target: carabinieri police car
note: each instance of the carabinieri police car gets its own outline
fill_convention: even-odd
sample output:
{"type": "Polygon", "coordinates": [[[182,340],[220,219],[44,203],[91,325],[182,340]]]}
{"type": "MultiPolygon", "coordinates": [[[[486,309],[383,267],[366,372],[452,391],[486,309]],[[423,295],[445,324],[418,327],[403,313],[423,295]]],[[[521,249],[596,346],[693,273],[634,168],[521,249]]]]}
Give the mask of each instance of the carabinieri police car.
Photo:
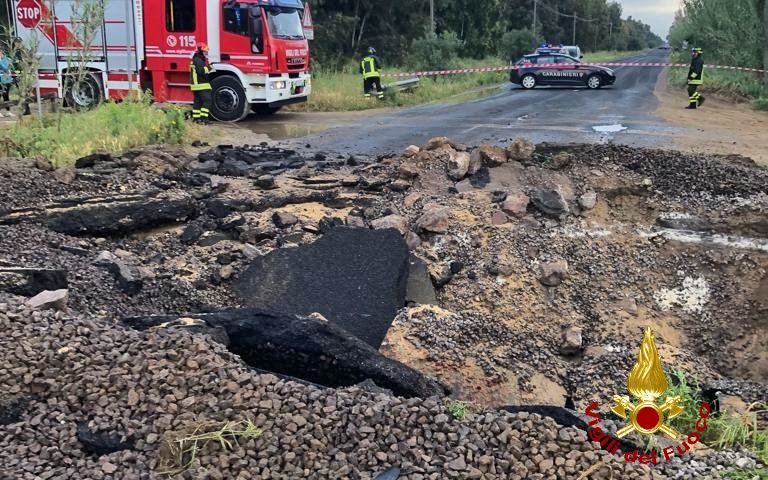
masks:
{"type": "Polygon", "coordinates": [[[510,74],[510,82],[519,84],[526,89],[531,89],[537,86],[585,86],[591,89],[597,89],[607,85],[613,85],[616,80],[615,72],[607,67],[583,65],[579,60],[566,55],[549,53],[536,53],[538,54],[527,55],[515,64],[517,68],[512,70],[510,74]]]}

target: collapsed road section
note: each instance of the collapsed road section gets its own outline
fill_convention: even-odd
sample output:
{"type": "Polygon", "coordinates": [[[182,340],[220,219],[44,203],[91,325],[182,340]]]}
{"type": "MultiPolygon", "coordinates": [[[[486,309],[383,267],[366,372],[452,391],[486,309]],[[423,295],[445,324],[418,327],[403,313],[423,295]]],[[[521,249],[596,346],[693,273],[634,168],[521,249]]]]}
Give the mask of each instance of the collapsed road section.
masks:
{"type": "Polygon", "coordinates": [[[625,478],[717,478],[724,469],[759,465],[755,454],[737,447],[678,458],[654,470],[607,457],[590,445],[579,410],[625,391],[627,373],[635,359],[637,333],[652,326],[665,368],[697,377],[704,392],[730,404],[768,399],[765,316],[768,311],[768,191],[768,173],[744,159],[605,145],[535,145],[520,138],[505,146],[468,147],[442,137],[398,154],[375,158],[305,154],[268,147],[217,147],[196,157],[168,148],[144,149],[119,156],[98,155],[79,160],[77,169],[60,171],[41,161],[19,160],[0,166],[0,344],[6,368],[0,372],[0,464],[9,478],[204,478],[373,478],[394,466],[404,478],[581,478],[584,473],[625,478]],[[228,423],[258,427],[232,449],[207,444],[190,464],[178,465],[169,444],[228,423]]]}

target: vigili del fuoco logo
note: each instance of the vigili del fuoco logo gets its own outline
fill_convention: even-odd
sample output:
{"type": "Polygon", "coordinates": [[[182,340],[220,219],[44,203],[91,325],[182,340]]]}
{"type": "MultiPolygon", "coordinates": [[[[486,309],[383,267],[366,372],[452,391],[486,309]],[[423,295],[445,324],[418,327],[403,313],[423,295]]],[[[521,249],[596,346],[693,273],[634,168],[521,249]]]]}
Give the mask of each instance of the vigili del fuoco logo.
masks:
{"type": "MultiPolygon", "coordinates": [[[[649,436],[661,433],[674,440],[681,440],[681,434],[667,423],[685,411],[679,396],[666,397],[662,403],[657,400],[667,392],[669,387],[667,378],[662,368],[661,361],[650,326],[645,331],[637,360],[629,374],[627,385],[628,391],[634,398],[634,403],[629,396],[614,395],[612,400],[616,403],[611,407],[611,412],[628,423],[616,432],[616,436],[621,438],[632,432],[642,435],[649,436]]],[[[621,452],[619,440],[606,433],[599,425],[601,418],[596,401],[587,407],[585,412],[590,418],[588,436],[591,441],[599,443],[603,449],[628,461],[646,464],[669,460],[676,455],[683,455],[700,440],[700,435],[707,429],[707,419],[710,413],[710,405],[706,402],[701,404],[694,431],[688,433],[680,443],[663,448],[661,452],[654,450],[642,454],[637,450],[621,452]]]]}

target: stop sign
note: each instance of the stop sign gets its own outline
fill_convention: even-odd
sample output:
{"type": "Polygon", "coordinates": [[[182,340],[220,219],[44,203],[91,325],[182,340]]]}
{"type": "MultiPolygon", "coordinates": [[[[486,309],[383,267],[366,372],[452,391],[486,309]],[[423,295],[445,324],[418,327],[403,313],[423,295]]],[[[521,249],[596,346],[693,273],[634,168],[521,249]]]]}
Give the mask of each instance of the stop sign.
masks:
{"type": "Polygon", "coordinates": [[[41,22],[42,16],[42,7],[38,0],[20,0],[16,7],[16,13],[19,23],[28,28],[35,28],[41,22]]]}

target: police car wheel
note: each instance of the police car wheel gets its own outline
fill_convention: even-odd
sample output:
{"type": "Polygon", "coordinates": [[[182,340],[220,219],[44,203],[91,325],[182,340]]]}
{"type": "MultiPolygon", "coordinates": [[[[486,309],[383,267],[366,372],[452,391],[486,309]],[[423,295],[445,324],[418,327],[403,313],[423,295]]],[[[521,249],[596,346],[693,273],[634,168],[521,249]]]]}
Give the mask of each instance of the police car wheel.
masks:
{"type": "Polygon", "coordinates": [[[535,76],[531,74],[526,74],[528,75],[523,76],[520,82],[521,86],[526,89],[533,89],[536,85],[536,80],[535,76]]]}
{"type": "Polygon", "coordinates": [[[235,122],[244,118],[249,112],[249,105],[246,98],[245,92],[237,78],[227,75],[223,75],[215,78],[211,81],[212,92],[211,90],[212,100],[211,113],[214,119],[224,122],[235,122]]]}
{"type": "Polygon", "coordinates": [[[597,89],[601,87],[602,85],[602,80],[600,76],[595,74],[594,74],[590,76],[589,76],[586,84],[588,88],[593,89],[597,89]]]}

